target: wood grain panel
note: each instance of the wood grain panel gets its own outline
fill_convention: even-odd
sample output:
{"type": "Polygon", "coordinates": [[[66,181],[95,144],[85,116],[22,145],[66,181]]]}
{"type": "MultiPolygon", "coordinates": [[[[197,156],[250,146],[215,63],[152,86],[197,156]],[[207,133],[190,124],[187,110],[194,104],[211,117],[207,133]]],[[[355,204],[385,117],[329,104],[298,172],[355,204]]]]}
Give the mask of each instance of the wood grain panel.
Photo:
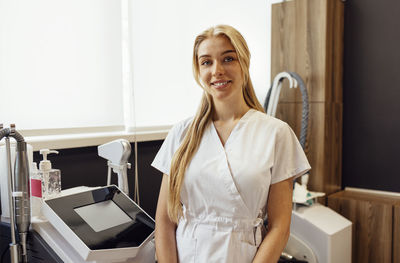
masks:
{"type": "Polygon", "coordinates": [[[331,195],[332,197],[337,198],[351,199],[380,203],[387,203],[392,205],[396,205],[400,204],[400,197],[396,197],[389,195],[375,193],[356,191],[348,190],[344,190],[346,191],[341,191],[331,195]]]}
{"type": "Polygon", "coordinates": [[[325,105],[325,116],[324,139],[324,167],[323,171],[324,179],[324,184],[323,188],[324,192],[328,195],[336,192],[341,190],[342,180],[342,157],[342,127],[343,105],[342,103],[326,102],[325,105]]]}
{"type": "MultiPolygon", "coordinates": [[[[342,98],[343,28],[344,12],[343,14],[344,4],[339,0],[296,0],[272,5],[271,73],[272,78],[282,71],[294,71],[300,75],[305,82],[308,93],[310,107],[309,128],[305,151],[312,167],[310,174],[309,188],[314,191],[320,191],[330,194],[341,190],[342,150],[342,115],[343,109],[342,98]]],[[[289,89],[287,81],[283,81],[276,117],[288,123],[299,136],[301,121],[301,92],[297,89],[289,89]]]]}
{"type": "Polygon", "coordinates": [[[328,206],[351,221],[353,222],[353,240],[352,244],[353,252],[353,262],[373,262],[392,263],[392,240],[393,204],[377,199],[373,199],[365,200],[361,198],[354,198],[343,195],[333,194],[328,197],[328,206]]]}
{"type": "Polygon", "coordinates": [[[328,37],[328,24],[330,24],[334,21],[328,21],[329,17],[327,13],[328,9],[327,5],[331,0],[304,0],[307,6],[307,41],[306,48],[309,59],[309,69],[307,78],[310,78],[309,82],[310,88],[310,100],[314,102],[326,101],[326,94],[328,90],[328,85],[330,85],[329,75],[331,71],[328,59],[332,59],[331,54],[330,46],[327,45],[328,37]]]}
{"type": "Polygon", "coordinates": [[[344,6],[343,2],[338,0],[333,1],[329,1],[330,5],[328,8],[331,8],[332,12],[328,12],[328,21],[332,21],[331,28],[331,34],[328,34],[333,38],[328,42],[332,43],[333,48],[331,49],[333,53],[331,57],[333,57],[332,66],[332,85],[331,98],[325,98],[329,101],[336,103],[343,103],[343,65],[344,45],[343,41],[344,37],[344,6]]]}
{"type": "MultiPolygon", "coordinates": [[[[323,0],[296,0],[272,5],[272,23],[271,46],[272,50],[271,55],[271,76],[276,76],[276,74],[282,71],[295,71],[302,77],[307,87],[309,95],[309,101],[314,102],[326,101],[326,84],[331,82],[327,78],[331,76],[332,72],[326,56],[332,55],[332,51],[327,53],[327,44],[332,38],[327,39],[327,33],[331,34],[330,27],[327,26],[327,3],[331,1],[323,0]]],[[[287,88],[287,83],[285,83],[282,89],[280,100],[283,102],[301,102],[301,96],[293,90],[287,88]]],[[[335,21],[330,21],[331,26],[335,21]]]]}
{"type": "Polygon", "coordinates": [[[393,262],[396,263],[400,263],[400,202],[394,206],[394,210],[393,229],[393,262]]]}
{"type": "MultiPolygon", "coordinates": [[[[272,5],[271,10],[272,15],[271,18],[271,79],[271,83],[273,79],[279,72],[285,70],[294,70],[295,60],[295,45],[297,41],[295,33],[296,17],[295,2],[286,2],[272,5]]],[[[281,94],[280,100],[284,102],[293,102],[295,95],[286,95],[281,94]]],[[[286,90],[288,86],[283,86],[282,91],[286,90]]]]}

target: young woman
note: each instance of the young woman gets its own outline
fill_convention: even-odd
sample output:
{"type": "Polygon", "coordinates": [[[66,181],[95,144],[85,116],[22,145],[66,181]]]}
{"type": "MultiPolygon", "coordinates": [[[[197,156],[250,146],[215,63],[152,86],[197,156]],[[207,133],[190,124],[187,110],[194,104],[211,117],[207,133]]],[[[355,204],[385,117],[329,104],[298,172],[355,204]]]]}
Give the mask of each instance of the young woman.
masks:
{"type": "Polygon", "coordinates": [[[229,26],[220,25],[206,30],[195,39],[193,55],[193,70],[196,81],[204,90],[201,104],[195,116],[180,122],[172,128],[152,164],[156,168],[164,173],[156,213],[156,232],[155,237],[158,262],[204,263],[217,262],[237,263],[264,262],[277,262],[289,236],[292,201],[292,193],[293,179],[307,172],[311,168],[294,133],[286,123],[265,114],[255,95],[249,73],[250,54],[245,40],[237,30],[229,26]],[[268,232],[263,231],[263,218],[268,215],[268,232]]]}

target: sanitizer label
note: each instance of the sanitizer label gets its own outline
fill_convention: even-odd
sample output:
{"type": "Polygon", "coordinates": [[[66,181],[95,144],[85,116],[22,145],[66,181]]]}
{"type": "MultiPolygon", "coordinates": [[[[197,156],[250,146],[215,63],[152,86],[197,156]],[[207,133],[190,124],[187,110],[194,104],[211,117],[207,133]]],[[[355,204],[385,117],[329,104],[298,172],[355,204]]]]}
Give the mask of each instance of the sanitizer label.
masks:
{"type": "Polygon", "coordinates": [[[41,199],[42,195],[42,184],[41,180],[35,179],[31,179],[31,196],[40,197],[41,199]]]}

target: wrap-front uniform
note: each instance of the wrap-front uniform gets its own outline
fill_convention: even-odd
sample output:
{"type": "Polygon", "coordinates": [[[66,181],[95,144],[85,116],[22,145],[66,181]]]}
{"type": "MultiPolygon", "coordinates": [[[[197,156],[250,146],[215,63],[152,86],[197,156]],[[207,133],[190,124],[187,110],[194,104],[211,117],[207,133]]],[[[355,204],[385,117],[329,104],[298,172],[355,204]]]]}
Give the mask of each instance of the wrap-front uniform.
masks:
{"type": "MultiPolygon", "coordinates": [[[[213,262],[224,263],[250,263],[254,257],[262,240],[261,230],[265,213],[270,185],[291,178],[295,178],[304,174],[309,170],[310,166],[295,134],[286,123],[254,109],[250,109],[238,122],[223,146],[212,122],[206,129],[198,149],[188,167],[185,174],[181,192],[181,200],[183,207],[183,216],[177,225],[176,238],[179,262],[184,263],[209,263],[213,262]]],[[[193,118],[189,118],[174,125],[157,154],[152,164],[156,168],[169,176],[172,157],[180,145],[193,118]]]]}

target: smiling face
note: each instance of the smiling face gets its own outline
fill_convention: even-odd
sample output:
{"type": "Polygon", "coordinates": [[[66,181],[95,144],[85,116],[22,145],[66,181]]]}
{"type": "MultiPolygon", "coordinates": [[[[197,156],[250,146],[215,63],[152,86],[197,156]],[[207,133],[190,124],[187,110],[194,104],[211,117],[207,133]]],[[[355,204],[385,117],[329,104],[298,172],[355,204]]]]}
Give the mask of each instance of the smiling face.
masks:
{"type": "Polygon", "coordinates": [[[228,38],[224,36],[215,36],[206,39],[201,42],[198,49],[198,58],[199,76],[206,89],[212,96],[214,100],[235,102],[243,99],[242,90],[244,80],[243,82],[242,72],[237,53],[235,49],[228,38]]]}

